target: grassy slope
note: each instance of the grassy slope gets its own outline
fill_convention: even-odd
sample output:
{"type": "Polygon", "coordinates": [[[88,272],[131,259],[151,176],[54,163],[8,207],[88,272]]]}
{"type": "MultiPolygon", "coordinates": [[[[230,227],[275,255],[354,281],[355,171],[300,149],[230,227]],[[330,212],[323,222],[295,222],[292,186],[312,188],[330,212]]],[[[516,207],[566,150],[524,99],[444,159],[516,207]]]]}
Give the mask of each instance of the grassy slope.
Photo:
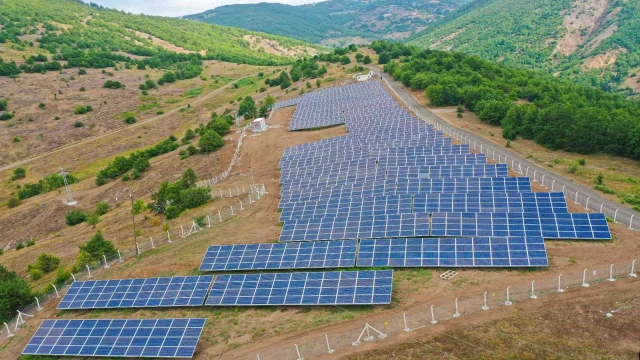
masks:
{"type": "Polygon", "coordinates": [[[331,0],[313,4],[297,6],[264,3],[247,5],[234,5],[224,6],[201,13],[188,16],[187,18],[217,24],[242,27],[247,29],[282,35],[311,42],[318,43],[324,39],[348,36],[361,36],[369,38],[380,38],[395,32],[411,32],[433,21],[432,15],[436,20],[459,6],[467,3],[471,0],[446,0],[435,3],[427,1],[386,0],[367,3],[347,0],[331,0]],[[427,16],[423,18],[408,16],[403,13],[416,11],[427,16]],[[395,14],[385,19],[384,14],[395,14]]]}
{"type": "Polygon", "coordinates": [[[599,24],[590,32],[585,32],[585,40],[573,54],[565,55],[553,53],[558,42],[568,32],[563,24],[564,16],[576,6],[576,2],[572,0],[546,0],[536,1],[498,0],[482,0],[460,10],[410,39],[411,44],[424,48],[449,49],[480,56],[491,61],[501,61],[507,64],[545,69],[595,85],[599,85],[607,90],[620,85],[631,71],[640,64],[640,49],[637,38],[640,33],[640,21],[636,20],[639,5],[632,1],[611,1],[603,17],[597,20],[599,24]],[[585,70],[583,66],[585,60],[621,47],[627,51],[619,55],[615,65],[602,69],[585,70]],[[612,24],[617,24],[619,30],[596,47],[587,47],[612,24]]]}
{"type": "MultiPolygon", "coordinates": [[[[36,40],[43,31],[39,26],[46,22],[54,22],[53,24],[67,29],[60,33],[70,39],[70,44],[76,46],[84,40],[85,48],[96,48],[105,45],[112,50],[126,50],[136,46],[154,49],[155,45],[144,36],[137,36],[126,30],[130,29],[146,33],[186,50],[197,52],[205,52],[216,57],[221,54],[232,55],[241,62],[254,63],[265,63],[269,61],[281,63],[287,60],[283,57],[262,52],[252,51],[247,41],[242,37],[251,33],[245,30],[171,18],[135,15],[106,9],[99,9],[69,0],[34,0],[27,2],[16,0],[3,0],[0,10],[0,22],[5,24],[0,34],[9,37],[8,29],[21,31],[27,35],[31,30],[36,40]],[[9,28],[6,24],[10,22],[14,23],[9,28]]],[[[262,37],[277,40],[283,47],[290,48],[307,45],[299,41],[277,36],[253,33],[262,37]]]]}

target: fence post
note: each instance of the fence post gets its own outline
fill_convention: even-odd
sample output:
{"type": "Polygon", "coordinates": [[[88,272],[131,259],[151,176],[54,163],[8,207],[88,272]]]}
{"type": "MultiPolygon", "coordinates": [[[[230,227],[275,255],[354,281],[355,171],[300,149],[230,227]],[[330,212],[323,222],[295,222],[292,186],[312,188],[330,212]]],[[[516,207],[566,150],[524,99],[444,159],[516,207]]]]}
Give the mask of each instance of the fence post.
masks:
{"type": "Polygon", "coordinates": [[[122,263],[123,261],[121,254],[119,250],[117,250],[118,254],[119,262],[122,263]]]}
{"type": "Polygon", "coordinates": [[[458,298],[455,298],[455,313],[453,315],[454,318],[460,317],[460,314],[458,310],[458,298]]]}
{"type": "Polygon", "coordinates": [[[616,280],[613,276],[613,268],[614,264],[611,264],[610,267],[610,271],[609,278],[607,280],[611,282],[617,281],[616,280]]]}
{"type": "Polygon", "coordinates": [[[435,324],[438,322],[435,320],[434,313],[434,306],[432,305],[430,306],[431,316],[431,324],[435,324]]]}
{"type": "Polygon", "coordinates": [[[240,205],[240,210],[244,210],[243,209],[242,201],[239,201],[240,205]]]}
{"type": "Polygon", "coordinates": [[[530,297],[531,299],[535,299],[539,298],[535,295],[535,290],[534,285],[535,281],[532,281],[531,286],[531,293],[530,297]]]}
{"type": "MultiPolygon", "coordinates": [[[[93,276],[91,274],[90,269],[88,265],[85,265],[88,272],[88,278],[92,278],[93,276]]],[[[137,243],[136,244],[137,246],[137,243]]]]}
{"type": "Polygon", "coordinates": [[[578,191],[576,191],[575,199],[574,203],[575,201],[575,204],[578,204],[578,200],[577,202],[578,198],[578,191]]]}
{"type": "Polygon", "coordinates": [[[152,238],[150,235],[150,240],[152,249],[155,249],[154,243],[152,238]]]}
{"type": "Polygon", "coordinates": [[[297,344],[294,344],[295,346],[298,357],[298,359],[296,360],[304,360],[304,359],[301,355],[297,344]]]}
{"type": "Polygon", "coordinates": [[[507,289],[507,299],[504,303],[504,305],[509,306],[513,304],[510,300],[510,286],[508,286],[507,289]]]}
{"type": "Polygon", "coordinates": [[[565,290],[562,288],[561,284],[561,280],[562,274],[560,274],[558,278],[558,287],[557,292],[560,293],[564,292],[565,290]]]}
{"type": "Polygon", "coordinates": [[[7,338],[13,337],[15,335],[10,332],[10,329],[7,323],[5,321],[4,323],[5,327],[7,331],[7,338]]]}
{"type": "Polygon", "coordinates": [[[629,229],[630,231],[632,228],[632,223],[634,216],[635,215],[632,215],[630,220],[629,229]]]}
{"type": "Polygon", "coordinates": [[[615,223],[617,218],[617,214],[619,210],[620,209],[616,209],[615,213],[614,214],[614,223],[615,223]]]}
{"type": "Polygon", "coordinates": [[[220,209],[218,212],[219,217],[219,221],[222,222],[222,219],[220,209]]]}
{"type": "Polygon", "coordinates": [[[252,203],[252,199],[250,194],[249,196],[249,201],[250,205],[252,203]]]}
{"type": "Polygon", "coordinates": [[[406,313],[403,313],[404,329],[405,332],[409,332],[412,331],[408,328],[407,323],[406,317],[406,313]]]}
{"type": "Polygon", "coordinates": [[[229,197],[232,197],[231,189],[229,187],[228,191],[229,189],[229,197]]]}
{"type": "Polygon", "coordinates": [[[39,311],[43,310],[42,309],[40,305],[39,300],[37,297],[34,297],[36,301],[37,306],[37,310],[39,311]]]}
{"type": "Polygon", "coordinates": [[[76,279],[73,273],[71,273],[71,275],[74,283],[76,280],[76,279]]]}
{"type": "Polygon", "coordinates": [[[587,269],[584,269],[583,274],[583,279],[582,286],[585,287],[589,287],[589,285],[586,281],[586,277],[587,269]]]}
{"type": "Polygon", "coordinates": [[[588,205],[590,198],[589,196],[586,201],[585,210],[590,210],[588,209],[588,205]]]}
{"type": "Polygon", "coordinates": [[[53,285],[52,283],[52,287],[53,287],[56,294],[56,298],[60,298],[60,296],[57,288],[54,283],[53,285]]]}
{"type": "Polygon", "coordinates": [[[167,235],[168,242],[170,243],[172,242],[171,240],[169,231],[166,231],[167,235]]]}
{"type": "Polygon", "coordinates": [[[487,310],[490,308],[487,306],[487,292],[484,292],[484,304],[481,309],[486,311],[487,310]]]}
{"type": "Polygon", "coordinates": [[[105,263],[104,267],[105,269],[110,267],[106,258],[106,256],[104,253],[103,256],[105,263]]]}
{"type": "Polygon", "coordinates": [[[327,346],[327,354],[331,354],[335,352],[335,350],[333,349],[331,349],[329,342],[328,336],[329,335],[325,334],[325,338],[327,346]]]}
{"type": "Polygon", "coordinates": [[[231,211],[231,215],[235,215],[233,211],[233,206],[230,206],[231,211]]]}

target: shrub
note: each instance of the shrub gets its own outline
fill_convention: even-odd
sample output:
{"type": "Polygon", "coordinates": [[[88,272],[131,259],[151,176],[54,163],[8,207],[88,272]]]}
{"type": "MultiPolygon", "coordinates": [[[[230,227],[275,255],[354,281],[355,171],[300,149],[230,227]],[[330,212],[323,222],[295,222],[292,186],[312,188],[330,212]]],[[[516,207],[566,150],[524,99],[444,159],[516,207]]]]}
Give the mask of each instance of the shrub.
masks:
{"type": "Polygon", "coordinates": [[[134,180],[136,180],[140,178],[141,177],[141,173],[138,169],[134,168],[131,173],[131,178],[134,180]]]}
{"type": "Polygon", "coordinates": [[[34,300],[29,286],[25,280],[12,271],[7,270],[4,266],[0,265],[0,322],[9,322],[16,314],[16,309],[20,309],[34,300]]]}
{"type": "Polygon", "coordinates": [[[99,202],[96,204],[96,208],[95,213],[101,216],[102,215],[106,214],[110,209],[110,205],[106,202],[99,202]]]}
{"type": "Polygon", "coordinates": [[[587,162],[586,159],[582,158],[584,159],[579,159],[578,161],[579,165],[584,166],[588,163],[587,162]]]}
{"type": "Polygon", "coordinates": [[[188,141],[196,137],[196,136],[195,132],[191,129],[188,129],[185,134],[183,138],[182,137],[182,142],[186,144],[188,141]]]}
{"type": "Polygon", "coordinates": [[[87,217],[86,213],[80,210],[74,210],[69,212],[66,216],[65,221],[66,219],[66,224],[70,226],[74,226],[81,223],[85,221],[87,217]]]}
{"type": "Polygon", "coordinates": [[[46,104],[45,104],[41,102],[39,105],[39,109],[40,108],[42,109],[46,107],[46,104]]]}
{"type": "Polygon", "coordinates": [[[53,255],[45,253],[41,253],[34,263],[29,265],[29,270],[36,269],[42,271],[42,273],[47,273],[51,272],[57,268],[60,263],[60,259],[53,255]]]}
{"type": "Polygon", "coordinates": [[[127,116],[124,121],[128,124],[132,124],[136,123],[136,120],[134,116],[127,116]]]}
{"type": "Polygon", "coordinates": [[[81,68],[78,71],[78,75],[83,75],[87,74],[86,70],[81,68]]]}
{"type": "Polygon", "coordinates": [[[32,280],[38,280],[42,278],[43,274],[44,273],[40,270],[36,269],[32,269],[29,271],[29,275],[32,280]]]}
{"type": "Polygon", "coordinates": [[[101,231],[99,229],[94,236],[83,246],[79,246],[81,252],[86,252],[93,260],[98,261],[103,260],[103,256],[106,256],[108,258],[113,257],[117,255],[117,251],[113,243],[105,239],[101,231]]]}
{"type": "Polygon", "coordinates": [[[21,138],[19,137],[15,137],[11,140],[15,143],[17,143],[21,142],[21,138]]]}
{"type": "Polygon", "coordinates": [[[26,174],[26,170],[23,168],[21,167],[17,167],[19,168],[14,169],[13,176],[12,174],[11,180],[15,180],[25,178],[26,174]]]}
{"type": "Polygon", "coordinates": [[[85,92],[86,91],[85,87],[80,87],[79,90],[81,92],[85,92]]]}
{"type": "Polygon", "coordinates": [[[0,114],[0,121],[4,121],[12,119],[14,115],[11,113],[7,113],[0,114]]]}
{"type": "Polygon", "coordinates": [[[206,226],[206,217],[204,216],[199,216],[194,218],[194,222],[199,226],[202,227],[206,226]]]}
{"type": "Polygon", "coordinates": [[[164,114],[164,111],[163,110],[159,110],[155,113],[158,115],[160,115],[164,114]]]}
{"type": "Polygon", "coordinates": [[[87,224],[94,227],[101,221],[99,215],[95,214],[91,214],[87,216],[86,221],[87,224]]]}
{"type": "Polygon", "coordinates": [[[72,268],[72,272],[77,272],[85,270],[86,265],[90,265],[91,263],[95,261],[91,256],[90,254],[85,251],[81,250],[78,255],[74,264],[72,268]]]}
{"type": "Polygon", "coordinates": [[[20,198],[16,196],[12,196],[8,201],[8,207],[10,208],[14,208],[18,206],[21,202],[20,198]]]}
{"type": "Polygon", "coordinates": [[[118,89],[123,87],[123,84],[117,81],[108,80],[104,83],[103,88],[115,89],[118,89]]]}
{"type": "Polygon", "coordinates": [[[74,109],[74,113],[77,115],[86,114],[87,112],[87,108],[84,106],[78,106],[74,109]]]}
{"type": "Polygon", "coordinates": [[[134,215],[139,214],[145,210],[146,210],[146,207],[143,200],[139,199],[138,199],[134,202],[133,207],[133,213],[134,215]]]}
{"type": "Polygon", "coordinates": [[[207,131],[199,138],[198,145],[202,153],[207,154],[212,152],[223,146],[224,146],[224,141],[220,135],[215,131],[207,131]]]}
{"type": "Polygon", "coordinates": [[[30,247],[34,245],[35,245],[35,240],[32,238],[30,238],[30,239],[26,241],[25,245],[27,246],[25,247],[30,247]]]}
{"type": "Polygon", "coordinates": [[[0,100],[0,111],[5,111],[7,108],[8,104],[6,100],[0,100]]]}
{"type": "Polygon", "coordinates": [[[54,283],[58,286],[60,286],[64,284],[72,278],[71,273],[65,269],[63,268],[58,268],[56,275],[56,277],[54,283]]]}
{"type": "Polygon", "coordinates": [[[76,121],[73,126],[76,128],[79,128],[84,126],[84,123],[80,121],[76,121]]]}

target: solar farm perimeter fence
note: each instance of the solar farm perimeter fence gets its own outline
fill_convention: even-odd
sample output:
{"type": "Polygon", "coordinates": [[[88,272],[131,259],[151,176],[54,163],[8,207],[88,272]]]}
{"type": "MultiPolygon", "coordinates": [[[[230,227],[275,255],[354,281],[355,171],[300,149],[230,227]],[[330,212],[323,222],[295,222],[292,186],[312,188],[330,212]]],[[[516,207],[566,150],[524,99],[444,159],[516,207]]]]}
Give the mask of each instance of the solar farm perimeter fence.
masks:
{"type": "MultiPolygon", "coordinates": [[[[379,314],[359,316],[353,328],[339,333],[327,332],[308,341],[302,340],[295,342],[282,342],[246,359],[275,360],[290,360],[313,359],[356,347],[364,342],[379,341],[391,335],[396,335],[436,325],[440,322],[461,317],[480,311],[487,311],[494,308],[509,306],[521,301],[534,301],[539,297],[557,293],[560,301],[563,292],[581,287],[598,286],[607,286],[599,284],[624,278],[637,278],[635,260],[624,263],[619,263],[593,269],[583,269],[552,275],[542,272],[539,279],[501,289],[491,289],[484,292],[465,294],[459,298],[441,299],[432,303],[411,304],[408,310],[388,310],[389,316],[379,314]]],[[[345,311],[349,312],[349,307],[342,307],[345,311]]]]}
{"type": "Polygon", "coordinates": [[[21,309],[16,309],[18,316],[6,323],[0,323],[0,344],[20,330],[21,325],[37,312],[41,310],[52,300],[61,298],[74,280],[88,280],[92,278],[94,273],[110,267],[115,264],[124,262],[126,259],[135,258],[137,246],[139,254],[153,250],[157,247],[187,238],[191,235],[216,225],[234,216],[260,199],[267,193],[264,185],[251,186],[245,187],[237,187],[229,188],[224,191],[220,188],[211,190],[214,197],[219,197],[219,191],[226,197],[239,197],[238,202],[223,209],[216,210],[204,216],[204,221],[197,225],[196,221],[177,227],[172,231],[168,231],[157,236],[151,236],[147,239],[139,240],[134,247],[124,250],[118,250],[117,255],[106,257],[101,261],[87,265],[83,271],[72,274],[72,279],[58,286],[52,285],[50,290],[43,295],[35,298],[34,302],[21,309]]]}
{"type": "Polygon", "coordinates": [[[599,195],[590,191],[586,192],[581,186],[577,185],[561,176],[519,159],[509,152],[491,145],[485,145],[489,141],[482,140],[477,136],[468,136],[465,131],[457,129],[443,119],[428,111],[426,117],[423,111],[420,111],[410,104],[405,97],[398,93],[394,87],[387,79],[383,77],[383,81],[387,86],[402,103],[420,119],[431,125],[436,129],[445,132],[451,137],[469,145],[475,150],[485,154],[497,162],[507,164],[511,169],[524,176],[532,177],[534,182],[538,182],[544,187],[553,191],[562,191],[568,199],[585,206],[585,210],[594,210],[605,214],[614,221],[627,225],[629,230],[640,230],[640,218],[636,218],[636,212],[630,209],[617,207],[615,203],[608,201],[599,195]]]}

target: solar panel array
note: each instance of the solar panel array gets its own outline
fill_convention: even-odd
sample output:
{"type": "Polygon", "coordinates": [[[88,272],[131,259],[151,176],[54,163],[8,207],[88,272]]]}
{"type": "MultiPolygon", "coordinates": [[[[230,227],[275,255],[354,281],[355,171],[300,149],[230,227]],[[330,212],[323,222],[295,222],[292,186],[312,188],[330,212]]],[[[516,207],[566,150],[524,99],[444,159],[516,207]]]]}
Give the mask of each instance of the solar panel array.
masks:
{"type": "Polygon", "coordinates": [[[203,329],[206,319],[202,318],[183,318],[179,319],[169,318],[167,319],[102,319],[80,320],[59,320],[47,319],[43,321],[22,352],[26,355],[87,356],[118,357],[150,357],[189,358],[193,356],[198,341],[203,329]]]}
{"type": "Polygon", "coordinates": [[[369,304],[389,304],[391,300],[393,271],[389,270],[371,271],[296,272],[290,273],[245,274],[220,275],[216,277],[210,294],[205,305],[218,306],[314,305],[346,305],[369,304]]]}
{"type": "Polygon", "coordinates": [[[455,145],[439,131],[409,114],[395,102],[378,81],[371,81],[305,95],[298,104],[291,126],[292,130],[317,127],[321,124],[345,123],[348,134],[287,148],[279,164],[281,175],[280,219],[283,223],[280,242],[361,240],[357,261],[357,266],[548,266],[543,239],[611,239],[604,214],[570,214],[563,193],[533,193],[529,178],[510,178],[506,164],[488,164],[485,154],[472,154],[468,145],[455,145]],[[377,241],[381,245],[379,259],[374,250],[377,241]]]}
{"type": "Polygon", "coordinates": [[[199,306],[203,304],[214,276],[187,276],[181,277],[146,278],[114,280],[79,281],[73,282],[58,306],[58,309],[82,309],[115,308],[158,307],[189,306],[199,306]]]}

